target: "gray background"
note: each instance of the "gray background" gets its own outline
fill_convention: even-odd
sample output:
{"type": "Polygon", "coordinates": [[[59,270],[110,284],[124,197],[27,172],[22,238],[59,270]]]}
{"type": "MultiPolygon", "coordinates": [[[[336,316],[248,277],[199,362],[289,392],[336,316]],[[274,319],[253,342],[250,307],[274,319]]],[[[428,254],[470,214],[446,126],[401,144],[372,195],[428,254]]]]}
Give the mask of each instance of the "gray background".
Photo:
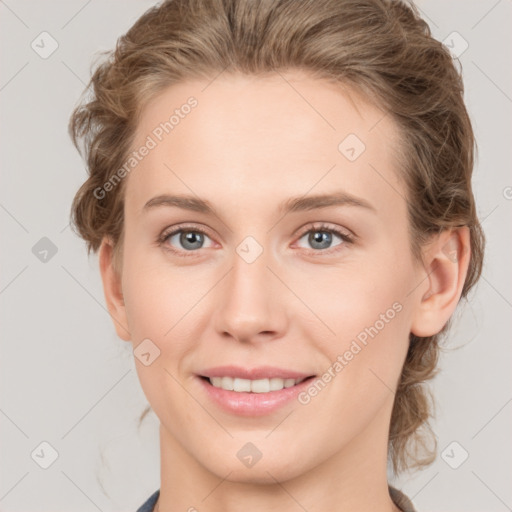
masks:
{"type": "MultiPolygon", "coordinates": [[[[1,227],[0,302],[1,341],[0,398],[1,455],[0,511],[108,511],[135,510],[159,485],[158,421],[152,412],[137,432],[137,418],[147,403],[137,379],[130,345],[118,339],[105,306],[96,256],[87,259],[84,243],[68,228],[71,198],[86,177],[85,169],[67,134],[68,118],[90,76],[90,65],[97,52],[108,49],[153,2],[148,0],[112,1],[0,1],[1,71],[0,75],[1,151],[0,223],[1,227]],[[39,35],[46,30],[59,46],[45,59],[30,46],[34,40],[39,52],[51,50],[51,39],[39,35]],[[59,455],[46,470],[39,466],[51,463],[52,448],[40,444],[47,441],[59,455]],[[39,252],[51,245],[58,252],[46,254],[39,252]]],[[[486,264],[481,282],[466,304],[461,304],[446,353],[442,356],[441,373],[432,386],[437,398],[437,418],[433,425],[439,439],[439,458],[430,468],[393,482],[411,497],[420,511],[512,511],[511,464],[512,408],[510,318],[512,310],[510,224],[512,202],[511,151],[512,71],[511,0],[459,1],[424,0],[417,3],[438,39],[447,41],[456,53],[469,46],[460,56],[466,87],[466,100],[474,125],[480,153],[473,178],[479,214],[488,238],[486,264]]]]}

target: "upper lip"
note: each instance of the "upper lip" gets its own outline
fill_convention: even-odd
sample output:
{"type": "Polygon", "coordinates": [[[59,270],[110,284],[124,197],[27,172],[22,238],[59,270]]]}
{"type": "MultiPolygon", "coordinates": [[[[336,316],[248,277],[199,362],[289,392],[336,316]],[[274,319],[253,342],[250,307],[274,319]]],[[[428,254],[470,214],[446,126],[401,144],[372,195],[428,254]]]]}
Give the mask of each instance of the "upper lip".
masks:
{"type": "Polygon", "coordinates": [[[226,376],[236,378],[236,377],[251,380],[276,378],[287,379],[304,379],[314,375],[311,373],[305,373],[281,368],[268,366],[263,366],[252,368],[246,368],[230,365],[225,366],[220,366],[206,369],[203,371],[199,372],[199,375],[205,377],[222,377],[226,376]]]}

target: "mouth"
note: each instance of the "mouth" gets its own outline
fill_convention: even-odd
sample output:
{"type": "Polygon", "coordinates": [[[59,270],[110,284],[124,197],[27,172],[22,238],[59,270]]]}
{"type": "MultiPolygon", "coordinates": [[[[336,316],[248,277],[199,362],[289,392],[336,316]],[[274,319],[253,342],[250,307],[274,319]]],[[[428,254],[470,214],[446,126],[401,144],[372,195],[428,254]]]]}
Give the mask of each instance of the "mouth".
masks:
{"type": "Polygon", "coordinates": [[[269,415],[295,403],[300,393],[304,392],[316,375],[294,374],[295,379],[289,374],[284,377],[262,377],[261,374],[255,379],[218,374],[214,376],[197,375],[198,381],[201,385],[205,397],[211,404],[232,415],[250,417],[260,417],[269,415]]]}
{"type": "Polygon", "coordinates": [[[237,393],[267,393],[278,392],[284,389],[291,388],[310,380],[316,377],[316,375],[301,377],[296,379],[292,378],[283,378],[275,377],[271,378],[249,379],[240,377],[222,376],[215,376],[209,377],[201,375],[199,377],[208,384],[216,388],[237,393]]]}
{"type": "Polygon", "coordinates": [[[202,392],[209,403],[233,415],[254,417],[268,415],[285,407],[290,407],[296,400],[298,395],[305,390],[316,376],[315,374],[274,366],[262,366],[250,368],[238,365],[224,365],[201,370],[196,375],[197,380],[201,385],[202,392]]]}

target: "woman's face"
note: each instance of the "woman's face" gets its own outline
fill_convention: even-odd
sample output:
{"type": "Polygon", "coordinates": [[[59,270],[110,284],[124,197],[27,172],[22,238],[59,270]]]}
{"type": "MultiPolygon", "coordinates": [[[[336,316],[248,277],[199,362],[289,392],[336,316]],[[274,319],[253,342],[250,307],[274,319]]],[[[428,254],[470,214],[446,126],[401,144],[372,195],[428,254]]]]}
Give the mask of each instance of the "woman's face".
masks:
{"type": "Polygon", "coordinates": [[[338,457],[359,458],[378,452],[384,461],[392,405],[422,289],[423,270],[413,260],[408,229],[406,190],[397,177],[396,155],[397,133],[390,117],[351,94],[350,98],[338,87],[296,72],[264,78],[221,75],[211,82],[194,81],[171,86],[146,106],[140,118],[133,150],[138,152],[137,163],[126,178],[124,248],[121,281],[123,302],[118,319],[130,332],[117,331],[135,347],[137,371],[145,394],[161,423],[162,448],[221,477],[237,481],[270,482],[292,478],[338,457]],[[281,391],[284,379],[315,377],[281,391]],[[246,391],[219,389],[220,384],[246,391]],[[203,377],[213,377],[215,386],[203,377]]]}

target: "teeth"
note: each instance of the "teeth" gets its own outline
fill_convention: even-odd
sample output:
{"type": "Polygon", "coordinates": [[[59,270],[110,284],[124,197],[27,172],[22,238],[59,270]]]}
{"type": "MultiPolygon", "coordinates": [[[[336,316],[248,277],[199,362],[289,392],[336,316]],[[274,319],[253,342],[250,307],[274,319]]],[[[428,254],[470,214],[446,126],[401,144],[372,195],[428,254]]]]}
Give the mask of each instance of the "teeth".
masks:
{"type": "Polygon", "coordinates": [[[234,378],[225,376],[227,377],[213,377],[209,378],[210,383],[215,387],[227,390],[238,392],[266,393],[270,391],[277,391],[282,389],[291,387],[303,381],[305,379],[285,379],[277,378],[252,380],[239,378],[234,378]]]}
{"type": "Polygon", "coordinates": [[[220,378],[221,381],[218,387],[222,387],[222,389],[229,390],[233,390],[233,379],[230,377],[224,377],[220,378]]]}

